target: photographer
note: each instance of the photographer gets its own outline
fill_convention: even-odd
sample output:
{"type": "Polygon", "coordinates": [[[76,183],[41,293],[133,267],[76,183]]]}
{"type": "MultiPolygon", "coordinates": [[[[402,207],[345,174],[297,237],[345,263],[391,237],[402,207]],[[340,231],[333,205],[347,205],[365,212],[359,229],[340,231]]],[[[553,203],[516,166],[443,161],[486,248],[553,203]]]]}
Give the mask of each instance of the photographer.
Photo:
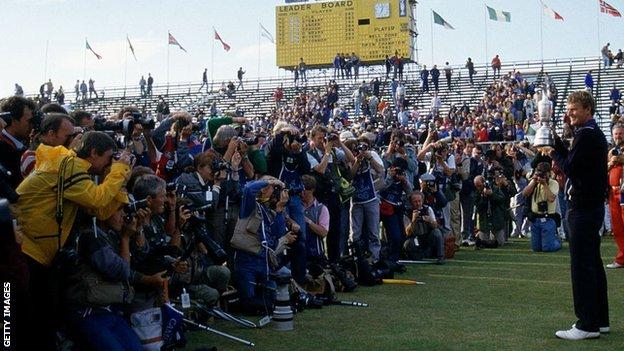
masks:
{"type": "Polygon", "coordinates": [[[168,181],[173,181],[193,163],[193,156],[201,151],[201,144],[193,134],[193,126],[190,120],[190,115],[186,112],[176,114],[175,121],[171,127],[170,131],[166,134],[164,146],[162,148],[163,154],[158,162],[157,175],[168,181]]]}
{"type": "Polygon", "coordinates": [[[309,175],[305,175],[301,178],[304,185],[304,190],[302,194],[302,201],[304,209],[306,228],[306,246],[308,263],[318,263],[325,262],[327,258],[325,254],[324,241],[328,233],[330,220],[330,216],[327,207],[318,201],[314,196],[317,184],[315,178],[309,175]]]}
{"type": "Polygon", "coordinates": [[[173,269],[174,272],[182,274],[186,273],[188,269],[188,262],[177,259],[182,255],[181,228],[191,216],[190,212],[182,207],[178,208],[176,204],[176,195],[174,191],[167,191],[166,184],[161,178],[150,174],[139,177],[133,186],[134,206],[149,209],[151,216],[145,221],[142,230],[148,243],[149,251],[140,250],[133,254],[133,265],[142,273],[149,273],[173,269]]]}
{"type": "Polygon", "coordinates": [[[614,269],[624,267],[624,218],[622,204],[623,199],[622,195],[624,188],[624,173],[623,169],[624,161],[624,156],[622,152],[624,144],[624,124],[617,123],[612,128],[613,142],[614,146],[609,152],[608,164],[609,186],[610,186],[608,199],[613,235],[618,248],[617,254],[612,263],[606,265],[606,267],[614,269]]]}
{"type": "Polygon", "coordinates": [[[425,256],[433,256],[437,259],[435,264],[444,264],[444,239],[432,208],[424,204],[425,195],[419,191],[415,191],[410,194],[409,198],[412,208],[412,214],[410,218],[410,223],[406,229],[407,240],[404,242],[403,247],[406,252],[409,259],[413,259],[422,254],[425,256]]]}
{"type": "Polygon", "coordinates": [[[355,187],[356,191],[351,200],[351,225],[350,240],[354,242],[360,241],[361,239],[368,243],[368,247],[372,255],[374,261],[379,260],[379,253],[381,246],[379,236],[379,223],[380,219],[379,208],[379,202],[374,184],[373,173],[373,169],[379,174],[383,174],[384,170],[383,165],[373,158],[368,140],[361,136],[354,151],[356,156],[354,165],[351,168],[352,185],[355,187]]]}
{"type": "Polygon", "coordinates": [[[403,197],[407,194],[412,191],[412,186],[407,180],[406,176],[407,162],[402,158],[396,158],[387,173],[385,186],[379,193],[381,201],[380,204],[380,217],[385,229],[387,242],[389,249],[388,259],[396,262],[399,258],[403,241],[404,230],[403,217],[404,210],[403,197]]]}
{"type": "Polygon", "coordinates": [[[132,161],[129,152],[120,153],[118,160],[113,160],[113,154],[116,148],[115,142],[105,133],[97,132],[84,133],[80,146],[75,153],[62,147],[53,148],[42,144],[37,150],[37,169],[21,183],[17,190],[20,198],[15,207],[16,215],[24,232],[23,251],[27,256],[31,278],[29,287],[31,304],[37,316],[31,315],[33,321],[41,331],[41,337],[30,341],[42,343],[31,349],[45,349],[54,343],[54,326],[50,324],[52,316],[51,296],[47,296],[49,290],[50,266],[56,254],[64,244],[70,234],[80,208],[97,213],[99,218],[108,218],[112,212],[117,210],[120,203],[127,202],[127,195],[121,190],[129,174],[132,161]],[[104,171],[110,167],[110,171],[99,186],[91,180],[90,175],[104,175],[104,171]]]}
{"type": "Polygon", "coordinates": [[[119,119],[131,121],[133,122],[131,133],[124,136],[124,142],[127,148],[131,149],[136,159],[136,165],[140,166],[151,167],[157,165],[157,152],[155,144],[152,138],[152,129],[154,129],[154,121],[149,117],[145,117],[136,107],[130,106],[126,106],[121,109],[117,115],[119,119]]]}
{"type": "Polygon", "coordinates": [[[501,189],[497,186],[492,177],[486,178],[480,175],[475,178],[474,182],[476,190],[475,206],[477,215],[477,228],[478,232],[475,248],[479,249],[484,247],[493,248],[503,245],[506,241],[505,234],[505,215],[507,203],[505,201],[505,195],[501,189]]]}
{"type": "Polygon", "coordinates": [[[286,231],[286,222],[284,213],[288,200],[288,193],[282,182],[272,177],[265,177],[265,179],[247,183],[243,190],[241,209],[235,232],[230,243],[236,251],[235,260],[236,283],[243,309],[248,313],[268,313],[272,310],[274,297],[271,291],[275,289],[275,284],[270,279],[269,274],[279,266],[277,255],[282,253],[287,245],[297,240],[297,236],[286,231]]]}
{"type": "Polygon", "coordinates": [[[82,129],[73,127],[73,120],[65,114],[57,113],[49,113],[43,119],[40,126],[39,131],[30,147],[21,157],[21,170],[23,178],[28,176],[36,166],[36,151],[40,144],[46,145],[51,147],[55,147],[59,146],[67,149],[71,149],[79,145],[82,137],[82,129]]]}
{"type": "Polygon", "coordinates": [[[152,275],[144,275],[132,269],[130,265],[130,243],[145,243],[139,227],[145,218],[149,217],[149,211],[142,209],[132,216],[128,216],[122,206],[108,218],[97,221],[96,226],[87,225],[78,232],[77,246],[74,250],[75,255],[70,266],[63,272],[67,275],[64,296],[65,308],[64,312],[69,334],[79,347],[90,350],[142,350],[140,340],[125,320],[118,313],[120,308],[132,301],[131,286],[145,285],[154,288],[160,287],[164,280],[162,271],[152,275]]]}
{"type": "Polygon", "coordinates": [[[269,154],[268,153],[270,174],[282,181],[289,190],[289,201],[287,207],[287,213],[290,218],[295,221],[300,228],[299,235],[299,240],[292,246],[292,262],[291,266],[294,279],[301,284],[305,283],[305,278],[307,262],[306,257],[306,225],[303,206],[301,197],[304,187],[302,180],[302,175],[310,173],[310,163],[302,149],[307,140],[299,135],[298,129],[290,125],[286,125],[278,123],[274,129],[276,133],[270,145],[269,154]]]}
{"type": "Polygon", "coordinates": [[[418,160],[416,159],[416,155],[408,153],[410,147],[407,143],[404,132],[394,130],[391,135],[391,141],[385,153],[383,153],[382,157],[384,161],[384,167],[389,168],[397,158],[401,158],[407,162],[407,167],[405,168],[406,178],[412,188],[414,185],[414,176],[418,169],[418,160]]]}
{"type": "Polygon", "coordinates": [[[348,212],[347,205],[343,204],[340,199],[341,183],[340,177],[349,176],[344,167],[340,170],[340,164],[350,163],[355,161],[353,154],[344,144],[337,134],[329,134],[327,128],[317,124],[310,133],[310,148],[307,154],[312,170],[317,180],[317,198],[326,205],[331,213],[329,234],[327,240],[329,261],[337,261],[345,249],[348,231],[348,212]]]}
{"type": "Polygon", "coordinates": [[[9,184],[14,190],[18,186],[23,179],[20,169],[20,160],[22,155],[26,150],[32,129],[39,127],[40,119],[35,115],[36,105],[32,100],[17,96],[13,96],[5,100],[0,107],[0,115],[2,119],[6,124],[0,133],[0,164],[11,172],[9,184]]]}
{"type": "Polygon", "coordinates": [[[420,178],[420,186],[423,197],[423,203],[432,209],[436,220],[439,225],[439,228],[442,232],[443,225],[445,220],[443,210],[448,205],[448,200],[440,188],[436,180],[435,176],[429,173],[425,173],[420,178]]]}
{"type": "Polygon", "coordinates": [[[558,195],[559,187],[558,182],[550,177],[551,168],[549,163],[542,162],[538,165],[534,172],[528,185],[522,191],[523,197],[531,199],[531,204],[529,218],[532,222],[531,229],[531,242],[532,250],[537,252],[539,251],[548,252],[557,251],[562,247],[557,237],[557,228],[560,224],[561,218],[556,211],[556,200],[558,195]]]}

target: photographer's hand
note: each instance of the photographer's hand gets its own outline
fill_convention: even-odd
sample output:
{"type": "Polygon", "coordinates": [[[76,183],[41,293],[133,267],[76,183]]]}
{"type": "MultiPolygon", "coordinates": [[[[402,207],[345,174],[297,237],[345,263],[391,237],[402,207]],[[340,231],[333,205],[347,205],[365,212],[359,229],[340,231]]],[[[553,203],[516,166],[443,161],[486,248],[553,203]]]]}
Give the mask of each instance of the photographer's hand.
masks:
{"type": "Polygon", "coordinates": [[[173,261],[172,266],[174,271],[178,273],[186,273],[188,270],[188,262],[184,260],[178,260],[174,262],[173,261]]]}
{"type": "Polygon", "coordinates": [[[142,281],[143,284],[154,287],[161,287],[164,281],[168,280],[169,279],[163,276],[168,272],[166,271],[162,271],[150,276],[146,275],[143,276],[142,281]]]}
{"type": "Polygon", "coordinates": [[[241,162],[242,161],[242,157],[241,153],[237,152],[235,152],[232,157],[231,160],[231,166],[232,170],[238,170],[241,162]]]}
{"type": "Polygon", "coordinates": [[[134,157],[131,152],[127,149],[125,149],[121,154],[119,160],[113,160],[113,163],[120,163],[125,164],[131,167],[133,166],[134,161],[134,157]]]}
{"type": "Polygon", "coordinates": [[[181,206],[179,209],[178,216],[179,220],[178,221],[178,228],[182,228],[186,223],[191,216],[192,214],[190,210],[185,207],[187,206],[181,206]]]}
{"type": "Polygon", "coordinates": [[[68,149],[73,150],[77,149],[81,144],[83,135],[81,131],[80,133],[76,134],[76,135],[72,140],[68,148],[68,149]]]}

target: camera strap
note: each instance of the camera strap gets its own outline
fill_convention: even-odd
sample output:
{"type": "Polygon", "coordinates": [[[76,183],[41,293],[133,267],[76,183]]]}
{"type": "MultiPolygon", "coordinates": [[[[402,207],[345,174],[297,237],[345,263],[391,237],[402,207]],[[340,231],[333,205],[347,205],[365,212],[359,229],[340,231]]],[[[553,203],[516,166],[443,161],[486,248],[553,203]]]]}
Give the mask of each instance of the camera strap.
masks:
{"type": "Polygon", "coordinates": [[[61,248],[62,222],[64,213],[63,212],[63,200],[65,188],[65,172],[67,168],[69,161],[73,159],[73,156],[66,156],[61,162],[59,167],[57,183],[56,206],[56,210],[55,217],[58,229],[57,234],[57,242],[58,250],[62,249],[61,248]]]}

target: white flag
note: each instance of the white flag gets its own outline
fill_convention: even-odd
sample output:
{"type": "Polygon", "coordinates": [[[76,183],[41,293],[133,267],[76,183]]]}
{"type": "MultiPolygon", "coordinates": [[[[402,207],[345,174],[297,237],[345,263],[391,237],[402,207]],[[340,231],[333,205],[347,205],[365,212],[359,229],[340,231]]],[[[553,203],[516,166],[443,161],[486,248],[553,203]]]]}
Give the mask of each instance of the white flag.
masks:
{"type": "Polygon", "coordinates": [[[260,34],[261,36],[266,38],[267,39],[272,43],[275,44],[274,38],[273,37],[269,31],[260,23],[260,34]]]}

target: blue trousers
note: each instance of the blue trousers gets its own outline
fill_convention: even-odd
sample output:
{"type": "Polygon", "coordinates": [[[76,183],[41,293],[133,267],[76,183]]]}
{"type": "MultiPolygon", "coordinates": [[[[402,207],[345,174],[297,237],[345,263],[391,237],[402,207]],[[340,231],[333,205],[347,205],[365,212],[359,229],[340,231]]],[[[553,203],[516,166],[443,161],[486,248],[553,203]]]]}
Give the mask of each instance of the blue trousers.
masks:
{"type": "Polygon", "coordinates": [[[388,259],[392,261],[398,261],[403,246],[404,238],[404,227],[402,219],[403,217],[403,212],[400,210],[395,208],[395,213],[390,216],[386,216],[382,215],[381,217],[386,233],[387,243],[389,247],[388,254],[388,259]]]}
{"type": "Polygon", "coordinates": [[[256,289],[259,285],[275,289],[275,283],[268,278],[269,270],[266,259],[267,258],[256,255],[249,254],[237,249],[235,257],[235,276],[236,284],[242,305],[244,310],[254,310],[261,306],[268,306],[272,305],[272,299],[265,299],[265,296],[256,294],[256,289]]]}
{"type": "Polygon", "coordinates": [[[561,244],[557,237],[557,233],[556,224],[554,220],[550,218],[536,218],[531,225],[531,246],[533,251],[540,252],[538,251],[549,252],[557,251],[561,248],[561,244]]]}
{"type": "Polygon", "coordinates": [[[290,245],[289,256],[293,278],[300,284],[305,284],[305,279],[307,262],[306,239],[306,226],[303,206],[300,195],[293,195],[289,201],[287,209],[288,214],[301,228],[297,241],[290,245]]]}
{"type": "Polygon", "coordinates": [[[143,350],[140,340],[136,334],[124,319],[117,315],[110,312],[94,313],[84,317],[77,313],[71,313],[68,319],[68,325],[71,335],[75,337],[81,349],[85,349],[99,351],[141,351],[143,350]]]}

